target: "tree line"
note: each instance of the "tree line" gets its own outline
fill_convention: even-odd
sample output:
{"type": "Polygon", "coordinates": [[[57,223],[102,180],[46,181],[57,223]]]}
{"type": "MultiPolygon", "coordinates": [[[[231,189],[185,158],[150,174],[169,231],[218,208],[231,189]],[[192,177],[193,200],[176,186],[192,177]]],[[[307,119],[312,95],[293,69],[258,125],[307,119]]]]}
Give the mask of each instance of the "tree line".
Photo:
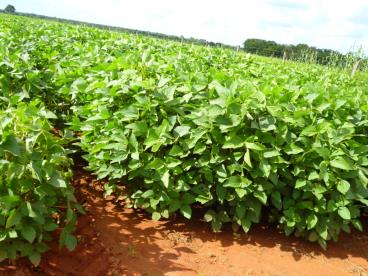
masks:
{"type": "Polygon", "coordinates": [[[299,44],[295,45],[289,44],[280,44],[273,41],[253,38],[251,39],[247,39],[243,44],[243,50],[247,52],[263,56],[294,60],[317,63],[324,65],[335,65],[347,67],[349,65],[345,63],[353,63],[362,60],[363,62],[367,62],[367,58],[363,58],[363,53],[360,51],[343,54],[337,51],[329,49],[322,49],[304,44],[299,44]]]}

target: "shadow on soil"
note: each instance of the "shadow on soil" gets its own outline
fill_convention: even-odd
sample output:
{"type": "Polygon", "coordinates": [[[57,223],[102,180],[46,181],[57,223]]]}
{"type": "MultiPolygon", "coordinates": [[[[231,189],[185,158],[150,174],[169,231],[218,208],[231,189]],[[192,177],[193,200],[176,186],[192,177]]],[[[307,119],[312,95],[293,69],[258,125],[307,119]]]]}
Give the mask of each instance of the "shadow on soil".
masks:
{"type": "MultiPolygon", "coordinates": [[[[52,250],[47,253],[38,269],[33,269],[32,275],[80,275],[131,275],[138,273],[145,275],[161,275],[167,272],[176,272],[181,275],[186,272],[196,272],[175,261],[183,254],[198,254],[199,249],[193,250],[193,241],[198,240],[202,243],[215,241],[225,248],[235,244],[244,245],[251,245],[264,248],[271,248],[278,247],[281,251],[290,252],[296,261],[305,256],[315,256],[322,255],[326,258],[337,258],[344,259],[350,256],[368,259],[368,232],[361,233],[354,231],[350,234],[342,234],[338,243],[329,243],[327,251],[323,251],[318,245],[293,237],[286,237],[275,228],[260,224],[254,225],[248,234],[242,234],[238,238],[232,235],[231,227],[225,227],[221,233],[213,233],[208,223],[201,221],[202,216],[201,211],[195,212],[195,217],[190,221],[180,218],[164,221],[152,221],[149,215],[142,211],[129,209],[102,198],[102,184],[96,181],[88,174],[80,170],[76,172],[75,184],[78,198],[83,201],[87,211],[87,215],[80,216],[77,233],[79,241],[76,251],[59,250],[56,243],[51,246],[52,250]]],[[[368,228],[367,217],[365,217],[365,229],[368,228]]]]}
{"type": "MultiPolygon", "coordinates": [[[[269,248],[278,247],[283,251],[292,253],[295,260],[298,260],[306,255],[312,256],[321,255],[327,258],[336,258],[345,259],[350,256],[368,259],[368,227],[367,218],[364,219],[365,229],[363,233],[353,230],[351,234],[341,233],[338,243],[330,242],[326,251],[321,248],[317,243],[312,243],[302,239],[291,236],[287,237],[272,226],[267,226],[263,224],[253,225],[249,233],[240,235],[240,237],[235,237],[232,233],[231,227],[227,226],[219,233],[213,233],[208,223],[202,221],[203,216],[196,216],[190,221],[181,218],[177,218],[173,220],[163,221],[158,224],[142,229],[141,225],[145,223],[152,224],[150,216],[142,211],[137,210],[133,210],[128,213],[121,207],[114,207],[115,213],[123,213],[124,220],[118,219],[114,216],[109,216],[110,224],[106,224],[105,227],[114,231],[126,232],[131,233],[131,243],[137,245],[143,244],[147,250],[152,251],[149,253],[155,263],[164,259],[168,260],[175,259],[177,255],[164,256],[160,255],[160,248],[155,253],[155,248],[151,248],[147,247],[147,243],[152,243],[155,239],[156,233],[179,233],[182,239],[189,241],[195,239],[199,239],[203,242],[209,241],[210,242],[216,241],[220,242],[222,247],[228,247],[236,244],[243,245],[250,244],[256,246],[269,248]]],[[[183,247],[176,253],[180,254],[180,250],[182,251],[195,253],[189,248],[183,247]]]]}
{"type": "MultiPolygon", "coordinates": [[[[368,259],[368,233],[366,229],[368,228],[367,217],[364,218],[365,231],[363,233],[353,230],[351,234],[342,233],[338,243],[330,242],[325,252],[318,244],[294,237],[287,237],[274,227],[263,224],[253,225],[251,231],[247,234],[241,234],[239,238],[232,235],[232,230],[230,226],[224,228],[221,233],[213,233],[210,228],[209,224],[202,221],[203,211],[199,210],[195,214],[193,219],[189,221],[182,218],[177,218],[165,221],[156,222],[151,220],[150,216],[143,211],[128,209],[121,206],[116,206],[111,202],[104,208],[101,206],[106,206],[106,202],[100,206],[100,215],[104,218],[100,220],[106,224],[100,226],[106,230],[105,239],[115,237],[117,244],[135,252],[134,258],[140,259],[148,267],[160,267],[160,272],[181,271],[188,269],[175,264],[175,260],[183,253],[192,254],[198,253],[191,249],[190,244],[192,240],[198,239],[202,242],[211,242],[215,241],[220,242],[222,247],[229,247],[235,244],[243,245],[250,244],[254,246],[266,248],[278,247],[282,251],[291,253],[295,260],[299,260],[304,256],[312,257],[321,255],[328,259],[333,258],[345,259],[350,256],[368,259]],[[166,239],[171,240],[173,249],[171,253],[164,252],[160,246],[161,239],[166,239]]],[[[139,260],[137,270],[142,271],[139,260]]],[[[130,268],[135,266],[130,262],[130,268]]]]}

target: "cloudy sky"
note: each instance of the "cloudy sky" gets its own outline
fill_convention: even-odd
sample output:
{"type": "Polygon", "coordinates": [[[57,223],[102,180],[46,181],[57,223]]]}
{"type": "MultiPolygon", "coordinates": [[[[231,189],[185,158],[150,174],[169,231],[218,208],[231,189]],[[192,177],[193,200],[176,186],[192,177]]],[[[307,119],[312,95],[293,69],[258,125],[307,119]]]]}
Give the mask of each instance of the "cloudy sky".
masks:
{"type": "Polygon", "coordinates": [[[13,4],[18,11],[34,13],[71,19],[163,33],[188,37],[202,38],[210,41],[221,42],[232,45],[241,45],[246,38],[259,38],[271,40],[281,43],[304,43],[322,48],[328,48],[345,52],[361,46],[368,52],[368,0],[302,0],[298,1],[286,0],[260,0],[254,1],[244,0],[150,0],[0,0],[1,5],[13,4]]]}

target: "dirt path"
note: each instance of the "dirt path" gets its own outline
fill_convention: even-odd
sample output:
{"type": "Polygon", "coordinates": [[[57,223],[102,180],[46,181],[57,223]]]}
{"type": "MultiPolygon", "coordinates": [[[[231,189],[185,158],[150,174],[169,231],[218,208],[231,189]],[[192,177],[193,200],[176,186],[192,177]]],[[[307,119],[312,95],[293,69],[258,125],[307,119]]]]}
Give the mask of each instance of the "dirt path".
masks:
{"type": "MultiPolygon", "coordinates": [[[[85,200],[87,214],[79,218],[77,232],[79,243],[76,251],[59,250],[56,242],[52,246],[52,250],[45,255],[39,268],[31,268],[27,261],[23,260],[15,266],[0,264],[0,275],[66,275],[70,276],[97,275],[285,275],[368,275],[368,232],[341,236],[339,244],[329,244],[328,251],[324,252],[319,246],[293,237],[286,237],[275,229],[260,225],[253,227],[249,234],[236,239],[229,228],[218,234],[212,233],[207,223],[201,222],[199,218],[189,222],[180,218],[169,221],[152,221],[145,213],[125,208],[111,201],[106,202],[102,197],[101,184],[85,173],[77,172],[75,184],[80,198],[85,200]]],[[[366,229],[368,225],[365,221],[366,229]]]]}

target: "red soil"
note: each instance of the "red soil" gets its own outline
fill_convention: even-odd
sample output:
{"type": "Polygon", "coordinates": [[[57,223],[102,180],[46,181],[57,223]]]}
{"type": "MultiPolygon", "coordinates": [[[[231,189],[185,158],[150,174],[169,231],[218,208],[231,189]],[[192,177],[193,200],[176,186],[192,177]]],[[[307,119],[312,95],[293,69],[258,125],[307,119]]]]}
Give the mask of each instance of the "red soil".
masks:
{"type": "MultiPolygon", "coordinates": [[[[233,236],[231,229],[226,229],[221,233],[212,233],[208,224],[196,219],[189,221],[179,218],[168,221],[152,221],[148,215],[139,211],[125,208],[114,200],[107,201],[103,199],[101,184],[86,173],[81,171],[76,173],[74,183],[79,197],[84,203],[87,214],[80,217],[78,221],[77,235],[79,243],[75,251],[69,252],[65,249],[58,249],[57,241],[51,245],[52,249],[44,255],[40,267],[34,268],[25,260],[20,260],[16,265],[0,264],[0,275],[66,275],[70,276],[97,275],[287,275],[368,275],[368,232],[361,233],[355,232],[349,235],[342,235],[338,244],[330,243],[327,251],[323,251],[318,245],[292,237],[286,237],[275,229],[264,225],[255,225],[247,235],[243,234],[237,238],[233,236]]],[[[367,218],[365,224],[367,229],[367,218]]]]}

